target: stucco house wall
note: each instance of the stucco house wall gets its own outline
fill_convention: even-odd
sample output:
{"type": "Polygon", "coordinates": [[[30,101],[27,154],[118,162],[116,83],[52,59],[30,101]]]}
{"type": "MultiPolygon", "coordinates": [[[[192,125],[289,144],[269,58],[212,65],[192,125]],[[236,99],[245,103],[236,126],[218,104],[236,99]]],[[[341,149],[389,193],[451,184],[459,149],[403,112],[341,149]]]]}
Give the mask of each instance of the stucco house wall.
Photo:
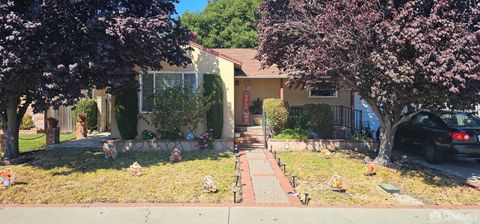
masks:
{"type": "MultiPolygon", "coordinates": [[[[203,74],[217,74],[221,76],[223,84],[224,104],[224,115],[223,117],[224,121],[222,137],[224,139],[232,139],[234,136],[234,116],[234,63],[210,52],[204,50],[200,47],[193,45],[193,50],[188,53],[189,57],[192,59],[192,63],[185,67],[172,66],[164,63],[163,68],[160,72],[186,71],[191,72],[196,72],[198,75],[198,84],[199,90],[203,90],[203,74]]],[[[140,138],[141,132],[144,130],[153,130],[141,119],[139,119],[137,124],[138,136],[136,137],[140,138]]],[[[120,136],[116,122],[116,119],[112,119],[112,128],[111,132],[113,137],[120,138],[120,136]]],[[[201,133],[206,130],[206,126],[202,123],[197,129],[196,133],[201,133]]],[[[141,99],[140,92],[139,94],[139,102],[141,99]]],[[[112,117],[116,117],[114,113],[112,117]]]]}
{"type": "Polygon", "coordinates": [[[252,102],[258,98],[262,99],[273,98],[280,98],[281,79],[283,80],[284,92],[284,98],[290,106],[300,106],[311,103],[319,104],[321,103],[325,103],[336,106],[340,106],[351,107],[351,94],[349,90],[340,89],[338,92],[338,96],[333,98],[310,98],[307,90],[301,89],[291,89],[286,86],[285,79],[275,78],[254,78],[250,79],[242,78],[236,78],[237,85],[235,89],[235,124],[240,125],[242,124],[242,91],[250,88],[251,100],[252,102]]]}

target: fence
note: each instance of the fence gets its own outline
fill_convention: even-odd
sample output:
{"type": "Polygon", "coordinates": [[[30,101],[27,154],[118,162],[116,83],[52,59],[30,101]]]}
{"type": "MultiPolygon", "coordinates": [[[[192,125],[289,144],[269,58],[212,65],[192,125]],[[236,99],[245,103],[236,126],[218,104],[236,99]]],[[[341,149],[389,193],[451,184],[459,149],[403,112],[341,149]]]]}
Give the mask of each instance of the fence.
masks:
{"type": "MultiPolygon", "coordinates": [[[[343,106],[330,106],[332,111],[333,117],[332,122],[334,127],[350,128],[354,130],[363,130],[362,112],[363,111],[343,106]]],[[[303,106],[290,106],[289,109],[289,115],[290,119],[294,119],[296,120],[303,119],[304,114],[303,113],[303,106]]]]}

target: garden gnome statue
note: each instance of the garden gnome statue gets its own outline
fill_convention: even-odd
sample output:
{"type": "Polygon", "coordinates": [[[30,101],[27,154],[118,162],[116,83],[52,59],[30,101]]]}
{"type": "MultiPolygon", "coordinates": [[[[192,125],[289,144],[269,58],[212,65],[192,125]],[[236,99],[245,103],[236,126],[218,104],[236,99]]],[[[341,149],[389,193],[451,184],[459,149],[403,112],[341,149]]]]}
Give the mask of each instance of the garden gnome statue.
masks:
{"type": "Polygon", "coordinates": [[[83,139],[87,137],[87,129],[85,124],[86,116],[84,113],[79,113],[77,117],[76,128],[76,139],[83,139]]]}
{"type": "Polygon", "coordinates": [[[203,187],[204,192],[212,193],[216,193],[218,190],[216,186],[215,185],[215,179],[213,177],[209,176],[205,176],[204,178],[203,187]]]}
{"type": "Polygon", "coordinates": [[[181,152],[178,148],[174,148],[171,153],[170,160],[172,162],[178,162],[182,160],[181,152]]]}

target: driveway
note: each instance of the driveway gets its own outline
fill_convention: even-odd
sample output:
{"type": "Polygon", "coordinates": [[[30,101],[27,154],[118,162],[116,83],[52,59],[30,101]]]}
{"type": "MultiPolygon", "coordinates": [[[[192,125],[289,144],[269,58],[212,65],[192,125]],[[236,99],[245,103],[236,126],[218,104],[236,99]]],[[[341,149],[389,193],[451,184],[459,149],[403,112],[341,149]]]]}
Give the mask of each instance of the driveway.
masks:
{"type": "Polygon", "coordinates": [[[450,158],[446,160],[440,164],[431,164],[427,163],[422,155],[412,153],[398,150],[394,150],[395,153],[401,155],[408,155],[409,160],[423,165],[430,168],[438,170],[452,176],[454,176],[470,184],[475,186],[480,190],[480,165],[475,159],[455,158],[450,158]]]}

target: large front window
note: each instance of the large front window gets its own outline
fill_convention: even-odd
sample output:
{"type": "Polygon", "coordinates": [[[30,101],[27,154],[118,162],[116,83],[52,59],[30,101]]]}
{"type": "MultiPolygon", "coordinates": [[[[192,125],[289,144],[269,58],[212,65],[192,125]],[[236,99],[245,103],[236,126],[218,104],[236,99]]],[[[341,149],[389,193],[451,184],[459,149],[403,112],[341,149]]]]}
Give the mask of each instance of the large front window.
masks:
{"type": "Polygon", "coordinates": [[[148,103],[147,98],[158,91],[163,89],[167,87],[172,87],[176,85],[181,85],[187,88],[193,89],[191,91],[196,91],[198,87],[198,77],[196,73],[192,72],[150,72],[141,75],[141,111],[149,111],[150,107],[148,103]]]}
{"type": "Polygon", "coordinates": [[[337,98],[338,96],[338,92],[337,88],[335,84],[331,82],[327,82],[325,81],[323,82],[319,82],[314,89],[309,90],[309,97],[312,98],[337,98]]]}

